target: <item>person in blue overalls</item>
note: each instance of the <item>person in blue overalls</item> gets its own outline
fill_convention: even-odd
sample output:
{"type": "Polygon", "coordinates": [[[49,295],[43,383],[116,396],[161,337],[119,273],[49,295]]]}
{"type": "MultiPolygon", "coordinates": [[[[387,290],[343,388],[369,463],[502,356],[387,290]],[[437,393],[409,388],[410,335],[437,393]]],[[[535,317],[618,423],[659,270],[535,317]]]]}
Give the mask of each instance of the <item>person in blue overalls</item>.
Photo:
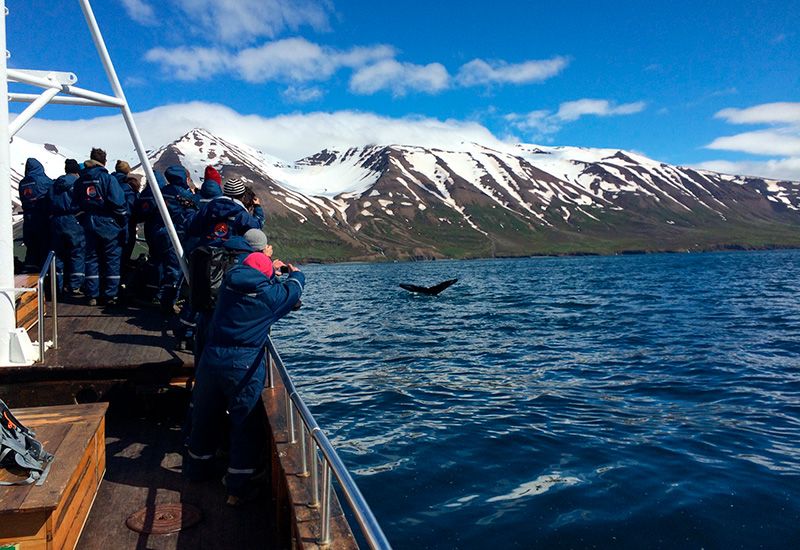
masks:
{"type": "Polygon", "coordinates": [[[48,217],[46,201],[46,196],[53,183],[51,179],[47,176],[41,163],[36,158],[28,158],[25,167],[25,176],[20,180],[18,189],[23,211],[23,239],[26,249],[24,264],[27,272],[38,273],[42,268],[50,248],[49,239],[49,232],[45,229],[48,225],[48,217]]]}
{"type": "Polygon", "coordinates": [[[115,170],[111,175],[117,179],[124,191],[127,214],[127,224],[125,233],[121,263],[121,269],[123,285],[130,273],[130,269],[131,255],[135,246],[137,234],[136,232],[137,224],[134,214],[134,206],[139,194],[139,181],[136,176],[132,175],[129,163],[123,160],[117,160],[115,166],[115,170]]]}
{"type": "Polygon", "coordinates": [[[266,376],[265,359],[265,345],[271,325],[289,313],[300,299],[305,281],[302,273],[290,264],[288,277],[284,282],[275,277],[275,271],[285,264],[279,261],[274,262],[262,252],[254,252],[246,257],[242,264],[231,269],[223,279],[206,346],[196,371],[196,381],[192,396],[193,403],[191,428],[184,471],[189,478],[196,480],[206,479],[213,475],[213,460],[221,431],[219,425],[227,410],[230,421],[230,455],[225,483],[229,494],[228,504],[237,505],[254,494],[252,481],[261,465],[261,456],[266,440],[262,422],[257,410],[266,376]]]}
{"type": "Polygon", "coordinates": [[[50,217],[50,226],[51,242],[56,255],[56,264],[59,288],[63,289],[64,294],[71,295],[79,292],[84,281],[85,252],[86,244],[84,230],[74,215],[78,212],[78,205],[73,196],[74,183],[78,179],[80,170],[78,162],[74,159],[67,159],[65,163],[65,174],[56,179],[47,196],[48,213],[50,217]]]}
{"type": "Polygon", "coordinates": [[[239,178],[233,178],[225,181],[223,188],[223,195],[217,197],[202,205],[198,213],[193,218],[188,227],[188,244],[189,254],[194,247],[203,245],[220,246],[227,240],[234,236],[242,236],[249,229],[261,229],[264,222],[264,213],[257,198],[255,198],[252,215],[242,202],[246,189],[244,182],[239,178]]]}
{"type": "Polygon", "coordinates": [[[148,250],[149,264],[158,273],[154,284],[155,302],[161,304],[160,281],[162,277],[162,269],[163,257],[171,245],[163,220],[157,207],[153,193],[152,185],[156,185],[162,190],[167,184],[162,172],[154,171],[156,182],[148,182],[147,186],[141,192],[134,203],[133,212],[135,224],[143,223],[144,235],[148,250]]]}
{"type": "Polygon", "coordinates": [[[94,148],[74,186],[74,197],[81,210],[81,223],[85,230],[86,242],[86,277],[84,287],[90,305],[96,305],[99,296],[108,305],[116,305],[120,281],[120,265],[127,213],[124,193],[117,179],[111,176],[105,168],[106,154],[102,149],[94,148]]]}
{"type": "MultiPolygon", "coordinates": [[[[190,181],[186,169],[180,165],[173,165],[164,170],[168,184],[161,190],[178,237],[182,244],[186,242],[186,233],[188,225],[197,212],[198,200],[190,189],[190,181]]],[[[162,279],[160,283],[161,301],[162,310],[168,313],[172,312],[182,278],[182,274],[179,260],[174,248],[170,245],[164,254],[162,279]]]]}

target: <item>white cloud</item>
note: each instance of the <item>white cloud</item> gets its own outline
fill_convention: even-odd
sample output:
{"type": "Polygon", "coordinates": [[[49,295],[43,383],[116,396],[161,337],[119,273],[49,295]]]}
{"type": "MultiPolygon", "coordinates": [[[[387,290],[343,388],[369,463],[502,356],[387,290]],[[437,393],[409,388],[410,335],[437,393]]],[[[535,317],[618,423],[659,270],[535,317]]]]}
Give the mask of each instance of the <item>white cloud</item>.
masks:
{"type": "Polygon", "coordinates": [[[248,48],[235,52],[220,48],[194,47],[180,47],[172,49],[154,48],[146,53],[145,59],[161,65],[165,74],[180,80],[195,80],[209,78],[224,73],[232,74],[245,81],[255,83],[274,81],[295,83],[326,80],[342,68],[357,69],[367,64],[395,56],[395,50],[387,45],[362,46],[341,50],[316,44],[303,38],[296,37],[269,42],[257,47],[248,48]]]}
{"type": "Polygon", "coordinates": [[[320,99],[324,96],[324,92],[318,87],[289,86],[281,92],[281,95],[287,103],[306,103],[320,99]]]}
{"type": "Polygon", "coordinates": [[[715,117],[726,121],[733,124],[800,124],[800,103],[794,102],[777,102],[773,103],[762,104],[743,109],[731,108],[724,109],[716,113],[715,117]]]}
{"type": "Polygon", "coordinates": [[[565,123],[572,122],[584,116],[618,116],[638,113],[646,108],[646,103],[642,101],[618,105],[614,105],[610,100],[592,99],[581,99],[574,101],[561,103],[558,110],[554,113],[547,110],[537,110],[521,114],[515,113],[507,114],[504,118],[508,124],[515,129],[531,135],[536,139],[558,132],[565,123]]]}
{"type": "Polygon", "coordinates": [[[644,110],[646,106],[645,102],[641,101],[614,106],[610,101],[602,99],[581,99],[574,101],[566,102],[561,104],[558,111],[555,116],[562,121],[573,121],[583,116],[589,115],[600,116],[605,116],[626,115],[638,113],[644,110]]]}
{"type": "Polygon", "coordinates": [[[128,16],[135,21],[143,25],[153,25],[156,21],[154,10],[150,5],[143,0],[121,0],[123,6],[128,16]]]}
{"type": "Polygon", "coordinates": [[[456,79],[460,85],[465,86],[487,85],[496,83],[501,84],[523,84],[543,81],[559,74],[568,64],[568,58],[558,56],[551,59],[541,60],[531,60],[516,64],[511,64],[504,61],[492,61],[488,62],[481,59],[475,59],[465,64],[459,69],[456,79]]]}
{"type": "Polygon", "coordinates": [[[797,129],[785,128],[781,129],[754,131],[742,133],[736,135],[717,138],[705,147],[710,149],[742,152],[760,155],[800,155],[800,133],[797,129]]]}
{"type": "Polygon", "coordinates": [[[450,82],[450,76],[445,67],[437,62],[426,65],[417,65],[409,63],[401,63],[393,59],[387,59],[357,70],[350,80],[350,90],[356,93],[370,95],[382,90],[389,90],[396,96],[402,96],[411,91],[416,91],[434,94],[446,89],[450,82]]]}
{"type": "Polygon", "coordinates": [[[224,52],[214,48],[198,47],[181,47],[172,49],[158,48],[150,49],[145,55],[145,60],[160,64],[165,73],[176,79],[190,81],[211,78],[225,71],[232,63],[231,58],[224,52]]]}
{"type": "MultiPolygon", "coordinates": [[[[327,147],[346,147],[371,144],[403,144],[460,149],[467,143],[474,142],[498,149],[508,148],[507,144],[496,138],[486,127],[473,122],[417,117],[389,118],[370,113],[348,111],[296,114],[267,118],[256,115],[243,115],[223,105],[210,103],[194,102],[164,106],[134,115],[147,148],[154,148],[170,142],[194,127],[203,127],[223,138],[247,144],[285,160],[295,160],[315,153],[327,147]]],[[[22,138],[39,143],[53,143],[88,156],[91,147],[100,146],[105,147],[111,158],[134,158],[134,152],[123,120],[120,114],[77,121],[34,119],[21,131],[22,138]]]]}
{"type": "Polygon", "coordinates": [[[713,160],[700,163],[694,166],[697,168],[729,174],[740,175],[755,175],[761,177],[785,180],[800,181],[800,157],[793,158],[773,159],[765,161],[752,161],[748,160],[742,161],[713,160]]]}
{"type": "Polygon", "coordinates": [[[307,25],[316,30],[327,30],[329,26],[329,17],[332,11],[332,3],[321,0],[173,0],[191,24],[190,28],[199,30],[202,36],[214,38],[225,44],[236,45],[248,44],[260,38],[274,38],[286,30],[295,31],[301,27],[307,25]]]}

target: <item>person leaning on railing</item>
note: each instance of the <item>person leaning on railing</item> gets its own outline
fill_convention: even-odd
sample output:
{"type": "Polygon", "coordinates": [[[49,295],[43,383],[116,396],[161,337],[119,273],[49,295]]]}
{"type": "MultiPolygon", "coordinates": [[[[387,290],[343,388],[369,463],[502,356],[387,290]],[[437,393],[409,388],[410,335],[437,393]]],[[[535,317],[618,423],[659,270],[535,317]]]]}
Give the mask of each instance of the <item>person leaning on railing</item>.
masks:
{"type": "Polygon", "coordinates": [[[272,247],[267,245],[263,252],[253,252],[246,257],[243,263],[231,269],[223,280],[210,326],[207,342],[196,371],[196,381],[192,396],[193,403],[191,429],[183,471],[190,479],[199,480],[212,477],[214,468],[213,460],[222,430],[220,426],[227,409],[230,420],[230,456],[225,482],[229,493],[228,504],[237,505],[255,496],[258,487],[252,483],[262,465],[262,451],[265,445],[265,433],[257,407],[266,377],[264,354],[269,330],[272,324],[289,313],[301,298],[305,276],[295,267],[270,258],[272,247]],[[285,266],[290,271],[287,279],[279,280],[275,272],[285,266]]]}

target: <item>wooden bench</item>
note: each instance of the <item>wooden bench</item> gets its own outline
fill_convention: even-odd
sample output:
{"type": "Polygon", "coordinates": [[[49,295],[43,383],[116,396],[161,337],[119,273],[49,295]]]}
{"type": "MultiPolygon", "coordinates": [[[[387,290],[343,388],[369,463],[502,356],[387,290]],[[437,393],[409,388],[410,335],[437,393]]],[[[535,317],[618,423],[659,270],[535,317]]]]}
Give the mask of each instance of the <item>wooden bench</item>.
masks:
{"type": "MultiPolygon", "coordinates": [[[[105,421],[106,403],[16,409],[12,411],[19,420],[34,431],[46,450],[55,456],[48,476],[43,485],[12,486],[0,488],[0,547],[10,547],[16,550],[58,550],[75,548],[105,471],[105,421]]],[[[0,469],[0,480],[18,479],[5,470],[0,469]]]]}
{"type": "MultiPolygon", "coordinates": [[[[38,323],[38,307],[37,292],[31,291],[18,294],[16,301],[16,325],[23,328],[28,332],[38,323]]],[[[36,288],[38,281],[38,276],[35,274],[17,274],[14,278],[14,284],[15,288],[36,288]]]]}

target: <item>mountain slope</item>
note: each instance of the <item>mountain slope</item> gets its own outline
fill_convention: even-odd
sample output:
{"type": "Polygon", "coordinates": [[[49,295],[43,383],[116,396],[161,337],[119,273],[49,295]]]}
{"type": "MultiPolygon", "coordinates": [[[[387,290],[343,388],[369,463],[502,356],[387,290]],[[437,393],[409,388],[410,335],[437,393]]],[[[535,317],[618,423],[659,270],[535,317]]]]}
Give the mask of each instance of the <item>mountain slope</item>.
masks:
{"type": "Polygon", "coordinates": [[[728,247],[800,246],[800,183],[719,174],[664,164],[631,152],[609,149],[590,149],[519,144],[501,151],[466,142],[456,151],[401,145],[369,145],[341,150],[327,149],[295,162],[283,161],[250,147],[221,139],[200,128],[149,154],[159,170],[176,163],[184,164],[198,186],[206,164],[214,165],[225,177],[242,176],[262,199],[268,218],[267,230],[287,256],[324,260],[386,258],[465,257],[546,253],[610,253],[631,250],[688,250],[728,247]]]}

